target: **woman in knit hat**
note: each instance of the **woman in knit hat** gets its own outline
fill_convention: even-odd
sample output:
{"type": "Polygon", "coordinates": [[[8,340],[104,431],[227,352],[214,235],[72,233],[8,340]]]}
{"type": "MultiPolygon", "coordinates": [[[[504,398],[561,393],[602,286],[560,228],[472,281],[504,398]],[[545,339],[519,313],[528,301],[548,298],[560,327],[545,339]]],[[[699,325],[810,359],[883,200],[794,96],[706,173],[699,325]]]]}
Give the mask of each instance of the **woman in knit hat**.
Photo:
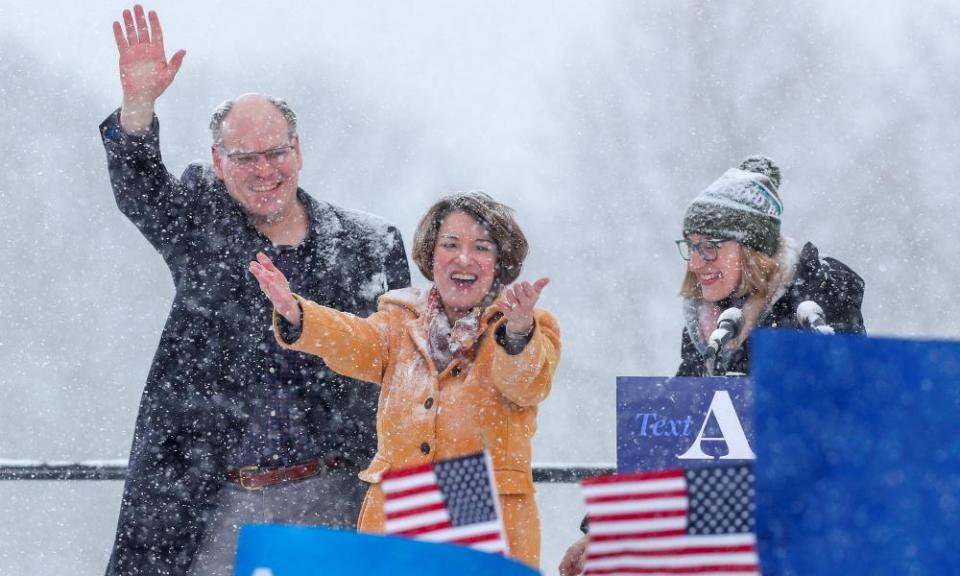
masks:
{"type": "Polygon", "coordinates": [[[782,206],[779,194],[780,170],[772,160],[764,156],[749,156],[737,167],[729,170],[697,196],[687,208],[683,223],[683,239],[677,241],[681,257],[688,263],[680,293],[684,300],[684,325],[678,376],[701,376],[729,372],[746,374],[749,370],[749,336],[756,327],[801,327],[803,316],[810,317],[810,300],[822,309],[825,322],[837,332],[865,333],[860,309],[864,287],[863,280],[847,266],[832,258],[820,258],[816,247],[808,242],[801,248],[780,233],[782,206]],[[739,318],[739,332],[715,354],[710,341],[721,316],[739,318]]]}
{"type": "MultiPolygon", "coordinates": [[[[847,266],[832,258],[821,259],[816,248],[809,242],[801,248],[780,233],[780,218],[783,207],[779,196],[780,170],[772,160],[764,156],[749,156],[738,167],[729,170],[697,196],[687,208],[683,223],[683,239],[677,241],[681,256],[687,261],[687,270],[680,292],[684,299],[685,324],[682,336],[681,363],[676,376],[703,376],[728,373],[749,373],[749,336],[756,327],[800,327],[797,311],[801,304],[810,301],[819,306],[826,322],[837,332],[865,333],[860,307],[864,288],[863,280],[847,266]],[[737,318],[739,325],[738,335],[730,340],[714,355],[709,343],[721,316],[737,318]]],[[[581,575],[585,565],[588,534],[568,548],[559,567],[560,576],[581,575]]],[[[580,529],[586,531],[585,519],[580,529]]]]}

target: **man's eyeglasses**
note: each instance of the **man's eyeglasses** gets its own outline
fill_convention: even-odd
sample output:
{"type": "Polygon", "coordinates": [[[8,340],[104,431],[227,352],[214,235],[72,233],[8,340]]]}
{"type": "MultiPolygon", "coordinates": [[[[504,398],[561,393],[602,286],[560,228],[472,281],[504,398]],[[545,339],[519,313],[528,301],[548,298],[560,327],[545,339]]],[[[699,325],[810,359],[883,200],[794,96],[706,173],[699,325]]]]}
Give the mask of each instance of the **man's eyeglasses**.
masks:
{"type": "Polygon", "coordinates": [[[238,167],[247,168],[251,168],[257,165],[258,159],[262,156],[268,164],[275,167],[285,162],[289,157],[291,152],[295,147],[291,144],[277,147],[260,152],[237,152],[227,153],[226,157],[238,167]]]}
{"type": "Polygon", "coordinates": [[[686,239],[676,241],[681,256],[685,261],[689,261],[694,251],[698,252],[704,261],[713,261],[717,259],[719,250],[719,245],[729,240],[725,239],[705,239],[695,243],[691,242],[686,239]]]}

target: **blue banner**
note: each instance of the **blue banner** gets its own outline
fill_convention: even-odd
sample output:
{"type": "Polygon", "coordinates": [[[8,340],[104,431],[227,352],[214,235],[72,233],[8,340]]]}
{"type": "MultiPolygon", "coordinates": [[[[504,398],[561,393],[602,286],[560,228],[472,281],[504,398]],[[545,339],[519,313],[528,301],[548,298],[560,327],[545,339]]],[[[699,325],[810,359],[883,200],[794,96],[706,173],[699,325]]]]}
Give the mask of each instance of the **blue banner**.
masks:
{"type": "Polygon", "coordinates": [[[312,527],[302,527],[271,525],[246,525],[240,531],[235,569],[236,576],[405,576],[410,575],[435,576],[455,574],[459,576],[536,576],[538,572],[525,565],[498,555],[484,553],[461,546],[429,543],[402,538],[312,527]]]}
{"type": "Polygon", "coordinates": [[[960,343],[879,339],[850,336],[827,337],[786,331],[765,331],[752,336],[752,375],[755,386],[757,528],[764,574],[816,576],[843,574],[952,574],[960,561],[960,434],[960,343]]]}
{"type": "Polygon", "coordinates": [[[706,378],[621,377],[617,381],[617,467],[619,473],[700,467],[712,465],[752,462],[754,458],[751,411],[753,404],[751,380],[743,377],[706,378]]]}

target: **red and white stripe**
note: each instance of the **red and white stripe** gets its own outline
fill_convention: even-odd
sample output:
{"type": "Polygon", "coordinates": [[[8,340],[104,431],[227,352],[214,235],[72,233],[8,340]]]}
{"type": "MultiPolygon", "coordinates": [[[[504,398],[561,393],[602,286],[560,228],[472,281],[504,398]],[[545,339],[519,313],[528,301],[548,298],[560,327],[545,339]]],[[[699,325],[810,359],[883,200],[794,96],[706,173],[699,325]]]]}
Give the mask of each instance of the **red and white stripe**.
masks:
{"type": "Polygon", "coordinates": [[[590,526],[590,539],[584,573],[590,575],[646,574],[655,575],[741,576],[760,573],[755,534],[687,535],[688,499],[686,481],[682,470],[605,477],[582,482],[590,526]]]}
{"type": "Polygon", "coordinates": [[[386,473],[381,485],[385,498],[385,534],[411,537],[419,540],[463,545],[486,552],[506,554],[506,546],[500,522],[496,520],[456,527],[452,525],[431,464],[386,473]]]}

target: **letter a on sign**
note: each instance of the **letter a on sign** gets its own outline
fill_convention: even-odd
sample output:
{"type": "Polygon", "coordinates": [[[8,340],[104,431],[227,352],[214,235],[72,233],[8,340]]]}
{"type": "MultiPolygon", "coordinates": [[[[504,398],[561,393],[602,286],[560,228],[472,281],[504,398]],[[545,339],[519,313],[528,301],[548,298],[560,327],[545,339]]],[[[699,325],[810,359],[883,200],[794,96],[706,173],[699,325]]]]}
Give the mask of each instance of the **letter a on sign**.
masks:
{"type": "Polygon", "coordinates": [[[728,450],[727,454],[718,458],[728,460],[736,459],[749,460],[757,459],[749,444],[744,431],[728,391],[724,390],[717,390],[714,394],[698,434],[693,443],[687,451],[677,456],[678,459],[713,459],[713,457],[707,454],[702,450],[701,443],[707,441],[721,441],[726,443],[728,450]],[[705,437],[704,434],[711,415],[715,418],[720,429],[721,437],[705,437]]]}

